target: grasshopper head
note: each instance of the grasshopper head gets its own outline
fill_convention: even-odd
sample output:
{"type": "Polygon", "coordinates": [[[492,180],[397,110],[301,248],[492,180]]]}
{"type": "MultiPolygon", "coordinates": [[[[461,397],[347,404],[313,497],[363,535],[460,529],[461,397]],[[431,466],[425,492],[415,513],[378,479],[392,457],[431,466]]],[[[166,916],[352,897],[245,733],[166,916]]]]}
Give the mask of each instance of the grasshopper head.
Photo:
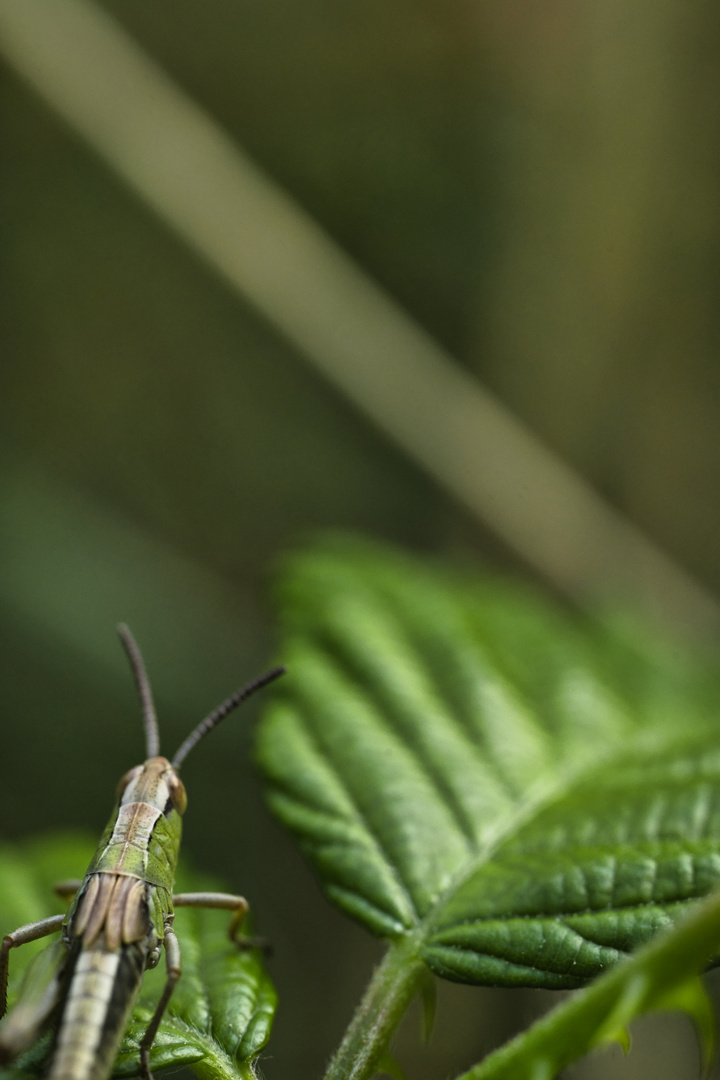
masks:
{"type": "Polygon", "coordinates": [[[144,803],[166,814],[172,809],[183,815],[187,805],[187,798],[184,786],[175,769],[167,759],[161,756],[150,757],[143,765],[137,766],[126,773],[119,782],[117,793],[120,806],[130,803],[144,803]]]}

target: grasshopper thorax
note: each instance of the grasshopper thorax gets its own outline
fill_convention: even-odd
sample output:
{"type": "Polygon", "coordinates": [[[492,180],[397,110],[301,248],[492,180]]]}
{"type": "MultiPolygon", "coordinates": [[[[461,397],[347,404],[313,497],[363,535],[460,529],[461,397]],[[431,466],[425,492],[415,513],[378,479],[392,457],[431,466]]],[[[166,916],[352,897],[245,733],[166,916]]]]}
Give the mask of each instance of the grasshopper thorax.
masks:
{"type": "Polygon", "coordinates": [[[117,791],[120,806],[136,803],[148,805],[166,814],[172,809],[183,815],[187,805],[187,798],[184,786],[172,764],[163,756],[156,756],[148,759],[145,763],[130,770],[120,780],[117,791]]]}

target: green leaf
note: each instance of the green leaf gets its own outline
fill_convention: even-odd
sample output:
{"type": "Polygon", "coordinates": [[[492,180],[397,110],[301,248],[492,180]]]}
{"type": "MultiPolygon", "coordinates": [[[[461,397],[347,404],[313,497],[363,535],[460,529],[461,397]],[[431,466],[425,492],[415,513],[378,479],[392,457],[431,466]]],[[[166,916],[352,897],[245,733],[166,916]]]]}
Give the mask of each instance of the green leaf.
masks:
{"type": "MultiPolygon", "coordinates": [[[[151,1052],[151,1069],[156,1070],[169,1066],[190,1065],[203,1080],[254,1078],[252,1063],[268,1040],[276,1001],[275,992],[257,950],[239,951],[227,940],[228,913],[183,907],[176,912],[175,927],[182,951],[183,975],[175,989],[151,1052]]],[[[53,892],[54,883],[67,878],[82,877],[93,852],[93,843],[76,837],[52,836],[23,845],[22,852],[9,846],[0,849],[0,925],[5,933],[20,925],[64,910],[53,892]]],[[[139,1045],[166,978],[163,959],[156,969],[146,973],[141,992],[116,1061],[114,1076],[136,1076],[139,1068],[139,1045]]],[[[15,1080],[39,1074],[49,1043],[45,1036],[8,1070],[0,1070],[0,1080],[15,1080]]],[[[13,949],[10,960],[11,1005],[22,975],[32,957],[53,938],[13,949]]],[[[178,874],[178,891],[199,891],[219,888],[217,883],[182,869],[178,874]]]]}
{"type": "Polygon", "coordinates": [[[720,940],[720,893],[716,893],[695,906],[677,925],[640,950],[631,960],[617,966],[589,987],[576,993],[524,1032],[457,1079],[460,1080],[548,1080],[595,1047],[613,1039],[625,1042],[627,1025],[637,1016],[652,1011],[678,1009],[690,1013],[700,1036],[706,1070],[711,1060],[714,1048],[714,1021],[711,1005],[696,972],[704,966],[720,940]]]}
{"type": "Polygon", "coordinates": [[[689,904],[720,882],[720,683],[716,670],[622,624],[594,626],[505,583],[446,575],[392,553],[340,542],[301,556],[289,563],[282,586],[284,632],[279,651],[290,672],[259,730],[258,753],[273,811],[295,835],[330,899],[380,937],[414,942],[413,953],[439,975],[475,984],[579,987],[676,920],[689,904]]]}

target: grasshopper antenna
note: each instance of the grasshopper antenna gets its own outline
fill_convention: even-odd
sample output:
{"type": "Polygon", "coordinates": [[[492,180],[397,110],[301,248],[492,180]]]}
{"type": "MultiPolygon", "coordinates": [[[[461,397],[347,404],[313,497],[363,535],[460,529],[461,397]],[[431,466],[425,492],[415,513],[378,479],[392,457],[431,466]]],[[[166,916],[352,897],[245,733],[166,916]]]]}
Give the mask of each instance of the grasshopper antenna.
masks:
{"type": "Polygon", "coordinates": [[[183,742],[173,758],[172,765],[177,771],[188,754],[200,740],[216,726],[233,710],[250,696],[284,674],[287,668],[281,666],[271,670],[240,689],[229,697],[202,721],[198,725],[183,742]]]}
{"type": "Polygon", "coordinates": [[[117,628],[122,645],[130,663],[133,673],[142,709],[146,740],[147,759],[159,756],[160,745],[158,722],[151,687],[141,652],[128,626],[120,623],[117,628]]]}

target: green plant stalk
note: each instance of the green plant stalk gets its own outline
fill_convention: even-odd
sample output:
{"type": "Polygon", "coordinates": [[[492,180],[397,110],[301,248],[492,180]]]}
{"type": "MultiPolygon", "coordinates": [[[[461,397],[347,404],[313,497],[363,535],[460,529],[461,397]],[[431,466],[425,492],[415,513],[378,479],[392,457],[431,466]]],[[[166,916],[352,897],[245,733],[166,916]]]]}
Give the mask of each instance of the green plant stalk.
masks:
{"type": "Polygon", "coordinates": [[[417,956],[418,948],[414,935],[410,935],[391,945],[386,955],[375,971],[359,1006],[325,1074],[325,1080],[365,1080],[372,1075],[402,1017],[413,999],[420,992],[427,967],[417,956]]]}

